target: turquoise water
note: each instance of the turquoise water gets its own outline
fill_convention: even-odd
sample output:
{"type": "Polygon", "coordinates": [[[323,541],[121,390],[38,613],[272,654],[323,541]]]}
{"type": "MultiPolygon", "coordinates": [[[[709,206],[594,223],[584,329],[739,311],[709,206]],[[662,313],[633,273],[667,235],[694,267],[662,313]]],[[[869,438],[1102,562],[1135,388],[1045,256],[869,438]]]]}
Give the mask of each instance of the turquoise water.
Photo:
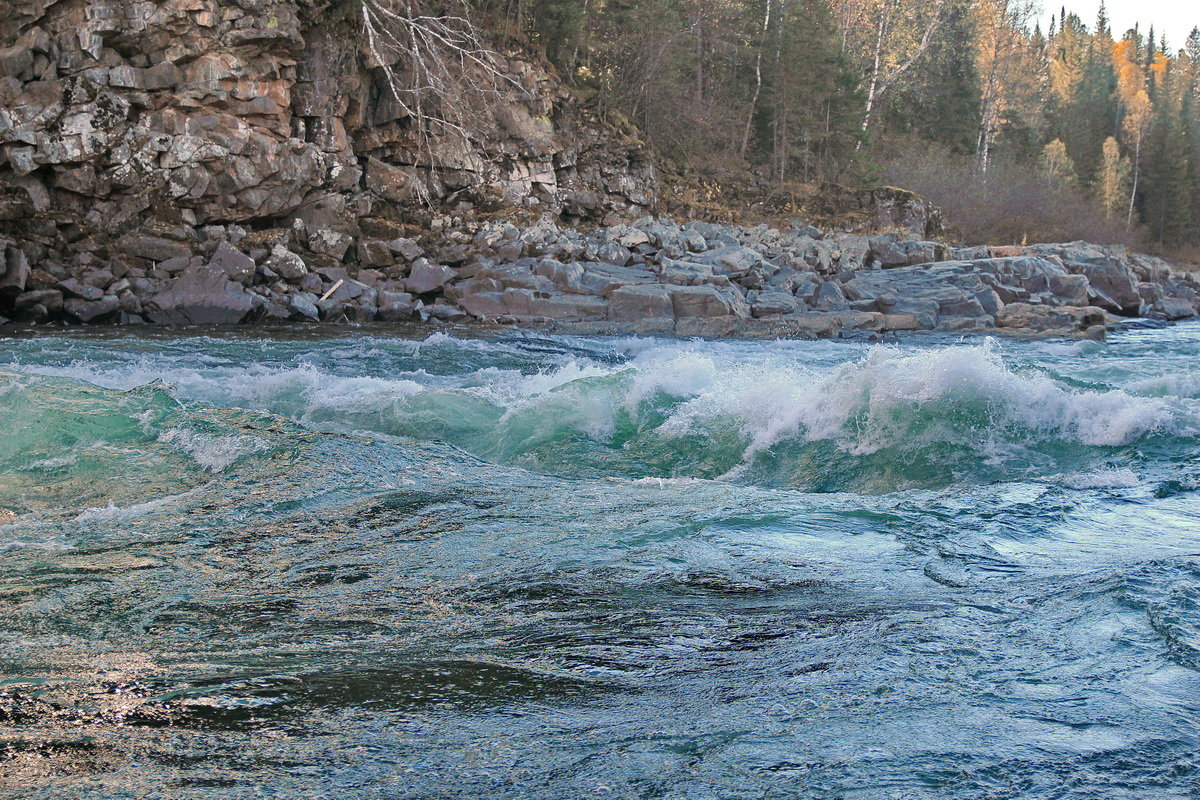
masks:
{"type": "Polygon", "coordinates": [[[232,332],[211,337],[84,330],[0,339],[0,796],[28,798],[1045,798],[1188,798],[1200,790],[1200,325],[1124,332],[1103,343],[915,339],[895,347],[836,342],[696,342],[386,331],[232,332]]]}

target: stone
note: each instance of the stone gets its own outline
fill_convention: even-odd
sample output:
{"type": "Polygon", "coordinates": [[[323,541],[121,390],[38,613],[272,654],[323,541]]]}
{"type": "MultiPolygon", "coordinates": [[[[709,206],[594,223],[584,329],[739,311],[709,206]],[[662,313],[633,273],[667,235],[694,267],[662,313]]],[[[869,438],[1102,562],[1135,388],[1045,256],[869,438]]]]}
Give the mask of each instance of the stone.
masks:
{"type": "Polygon", "coordinates": [[[608,318],[614,321],[623,322],[634,322],[645,319],[658,319],[673,320],[675,315],[671,292],[667,286],[653,284],[624,286],[616,288],[609,297],[608,318]]]}
{"type": "Polygon", "coordinates": [[[846,297],[840,285],[832,281],[828,281],[821,284],[811,301],[811,305],[814,310],[827,311],[834,311],[847,309],[848,305],[846,297]]]}
{"type": "Polygon", "coordinates": [[[694,317],[749,316],[749,312],[744,299],[732,291],[722,292],[715,287],[707,285],[703,286],[673,286],[669,289],[674,315],[677,320],[694,317]]]}
{"type": "Polygon", "coordinates": [[[252,259],[226,241],[222,241],[217,247],[208,265],[225,273],[230,279],[249,286],[253,281],[256,269],[256,265],[252,259]]]}
{"type": "Polygon", "coordinates": [[[455,277],[455,271],[445,265],[435,265],[422,258],[414,262],[409,276],[404,283],[405,290],[415,295],[423,295],[439,290],[455,277]]]}
{"type": "Polygon", "coordinates": [[[396,322],[410,319],[414,316],[415,304],[413,296],[409,293],[386,290],[380,290],[378,294],[378,315],[381,321],[396,322]]]}
{"type": "Polygon", "coordinates": [[[732,245],[714,249],[692,257],[693,261],[710,266],[714,274],[724,275],[736,278],[747,274],[756,267],[763,263],[762,254],[748,247],[732,245]]]}
{"type": "Polygon", "coordinates": [[[1168,297],[1157,301],[1152,308],[1154,312],[1169,320],[1175,320],[1193,317],[1197,312],[1196,307],[1185,299],[1168,297]]]}
{"type": "Polygon", "coordinates": [[[328,256],[340,262],[344,260],[345,256],[353,242],[350,236],[342,233],[326,229],[319,229],[308,238],[308,249],[314,253],[328,256]]]}
{"type": "Polygon", "coordinates": [[[76,298],[66,300],[63,304],[63,311],[82,322],[87,323],[94,322],[100,318],[118,311],[120,307],[119,299],[113,295],[105,295],[96,300],[87,300],[76,298]]]}
{"type": "Polygon", "coordinates": [[[1084,331],[1096,325],[1104,325],[1106,321],[1105,310],[1098,307],[1061,306],[1053,307],[1039,306],[1026,303],[1010,303],[995,318],[995,326],[1003,328],[1017,328],[1035,332],[1057,329],[1063,329],[1084,331]]]}
{"type": "Polygon", "coordinates": [[[1069,272],[1086,276],[1091,286],[1089,298],[1093,304],[1115,313],[1127,316],[1135,316],[1140,312],[1141,298],[1137,288],[1137,277],[1130,265],[1124,248],[1099,246],[1084,242],[1073,242],[1065,244],[1041,244],[1028,247],[1028,251],[1039,254],[1055,256],[1060,259],[1069,272]]]}
{"type": "Polygon", "coordinates": [[[31,272],[28,260],[23,250],[4,240],[0,240],[0,295],[14,296],[25,290],[31,272]]]}
{"type": "Polygon", "coordinates": [[[659,276],[664,283],[680,285],[699,285],[710,282],[714,279],[713,265],[663,258],[659,270],[659,276]]]}
{"type": "Polygon", "coordinates": [[[544,293],[526,289],[506,289],[504,293],[504,302],[508,312],[514,316],[532,318],[544,318],[558,320],[573,320],[602,319],[607,317],[608,305],[603,299],[591,296],[544,293]]]}
{"type": "Polygon", "coordinates": [[[129,235],[121,238],[117,243],[118,248],[125,254],[159,262],[174,258],[190,258],[192,254],[192,248],[186,244],[161,237],[145,235],[129,235]]]}
{"type": "Polygon", "coordinates": [[[752,305],[752,314],[756,318],[793,313],[806,310],[803,303],[792,295],[782,292],[762,292],[755,300],[752,305]]]}
{"type": "Polygon", "coordinates": [[[425,251],[414,240],[407,238],[399,237],[388,242],[387,245],[392,252],[411,262],[423,255],[425,251]]]}
{"type": "Polygon", "coordinates": [[[153,297],[146,306],[146,312],[154,323],[167,325],[191,325],[234,324],[242,322],[254,307],[251,297],[241,285],[231,280],[223,270],[206,265],[199,267],[191,268],[169,282],[164,289],[153,297]]]}
{"type": "Polygon", "coordinates": [[[420,179],[415,169],[410,167],[402,167],[390,165],[374,157],[370,157],[367,162],[366,175],[366,189],[386,200],[399,203],[407,202],[418,197],[421,191],[420,179]]]}
{"type": "Polygon", "coordinates": [[[97,287],[86,284],[75,278],[69,278],[58,282],[57,286],[64,292],[73,297],[91,301],[99,300],[103,296],[104,291],[97,287]]]}
{"type": "Polygon", "coordinates": [[[54,289],[31,290],[18,295],[14,301],[13,308],[18,311],[40,304],[49,313],[54,313],[63,307],[64,297],[62,292],[54,289]]]}
{"type": "Polygon", "coordinates": [[[289,310],[293,312],[293,316],[297,315],[301,318],[313,321],[318,321],[320,317],[319,311],[316,305],[316,296],[306,293],[298,293],[290,297],[288,303],[289,310]]]}
{"type": "Polygon", "coordinates": [[[504,293],[500,290],[490,292],[479,292],[465,295],[458,298],[458,304],[471,315],[478,318],[493,318],[508,314],[504,293]]]}
{"type": "Polygon", "coordinates": [[[905,266],[909,265],[908,252],[895,234],[884,234],[870,237],[870,258],[879,263],[883,268],[905,266]]]}
{"type": "Polygon", "coordinates": [[[631,256],[630,250],[617,243],[609,241],[601,245],[597,251],[597,258],[602,262],[614,265],[620,267],[624,267],[629,263],[631,256]]]}
{"type": "Polygon", "coordinates": [[[282,245],[277,244],[272,247],[269,258],[264,262],[264,266],[285,280],[292,282],[301,281],[308,273],[308,269],[303,260],[282,245]]]}

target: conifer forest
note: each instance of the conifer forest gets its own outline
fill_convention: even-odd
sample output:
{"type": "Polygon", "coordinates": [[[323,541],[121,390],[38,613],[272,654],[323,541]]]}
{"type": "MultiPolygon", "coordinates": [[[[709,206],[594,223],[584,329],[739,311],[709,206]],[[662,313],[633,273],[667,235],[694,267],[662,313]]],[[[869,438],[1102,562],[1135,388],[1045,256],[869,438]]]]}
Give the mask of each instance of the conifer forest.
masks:
{"type": "Polygon", "coordinates": [[[1184,251],[1200,242],[1200,29],[1178,43],[1151,29],[1112,30],[1102,5],[1097,19],[1087,21],[1063,6],[1043,30],[1041,8],[1030,0],[476,0],[474,11],[486,26],[518,36],[540,49],[562,74],[611,117],[629,122],[662,155],[702,169],[738,164],[773,182],[890,182],[918,191],[943,206],[970,240],[1070,237],[1125,242],[1159,250],[1184,251]]]}

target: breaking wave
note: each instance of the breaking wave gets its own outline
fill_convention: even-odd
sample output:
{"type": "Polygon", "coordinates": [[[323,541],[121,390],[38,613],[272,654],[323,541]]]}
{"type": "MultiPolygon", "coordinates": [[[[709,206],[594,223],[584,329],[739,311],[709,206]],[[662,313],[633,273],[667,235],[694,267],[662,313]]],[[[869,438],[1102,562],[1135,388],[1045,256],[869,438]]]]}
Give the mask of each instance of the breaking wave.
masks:
{"type": "MultiPolygon", "coordinates": [[[[909,351],[875,346],[856,360],[832,363],[800,358],[785,348],[742,351],[668,343],[634,343],[621,358],[598,358],[572,348],[548,363],[495,358],[498,346],[443,338],[423,345],[452,350],[455,371],[438,370],[446,354],[422,359],[419,346],[400,365],[390,364],[367,344],[345,349],[355,366],[350,376],[334,362],[233,363],[211,358],[185,364],[75,362],[38,371],[119,389],[163,393],[192,405],[228,406],[280,415],[316,429],[450,443],[482,457],[559,475],[719,479],[820,490],[889,491],[896,488],[1067,474],[1095,464],[1098,449],[1117,458],[1141,441],[1196,438],[1200,423],[1195,401],[1168,394],[1149,396],[1119,389],[1080,387],[1046,373],[1009,364],[996,343],[909,351]],[[481,348],[493,350],[489,359],[461,369],[481,348]],[[134,389],[153,378],[165,383],[134,389]],[[385,363],[368,371],[373,358],[385,363]]],[[[204,469],[216,472],[268,446],[254,436],[202,433],[183,424],[156,434],[157,440],[189,455],[204,469]]],[[[44,453],[38,463],[67,455],[44,453]]]]}

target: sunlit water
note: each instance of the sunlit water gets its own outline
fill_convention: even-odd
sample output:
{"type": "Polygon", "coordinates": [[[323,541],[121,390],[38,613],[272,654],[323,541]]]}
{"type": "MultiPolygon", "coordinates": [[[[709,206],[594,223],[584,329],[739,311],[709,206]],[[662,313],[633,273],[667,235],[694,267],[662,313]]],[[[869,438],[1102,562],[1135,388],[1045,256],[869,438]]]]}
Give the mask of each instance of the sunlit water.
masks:
{"type": "Polygon", "coordinates": [[[7,338],[0,353],[0,794],[24,798],[946,798],[1187,798],[1200,788],[1200,325],[1115,335],[1109,344],[915,340],[893,347],[827,342],[715,342],[391,333],[377,329],[314,335],[231,334],[217,338],[89,332],[7,338]]]}

